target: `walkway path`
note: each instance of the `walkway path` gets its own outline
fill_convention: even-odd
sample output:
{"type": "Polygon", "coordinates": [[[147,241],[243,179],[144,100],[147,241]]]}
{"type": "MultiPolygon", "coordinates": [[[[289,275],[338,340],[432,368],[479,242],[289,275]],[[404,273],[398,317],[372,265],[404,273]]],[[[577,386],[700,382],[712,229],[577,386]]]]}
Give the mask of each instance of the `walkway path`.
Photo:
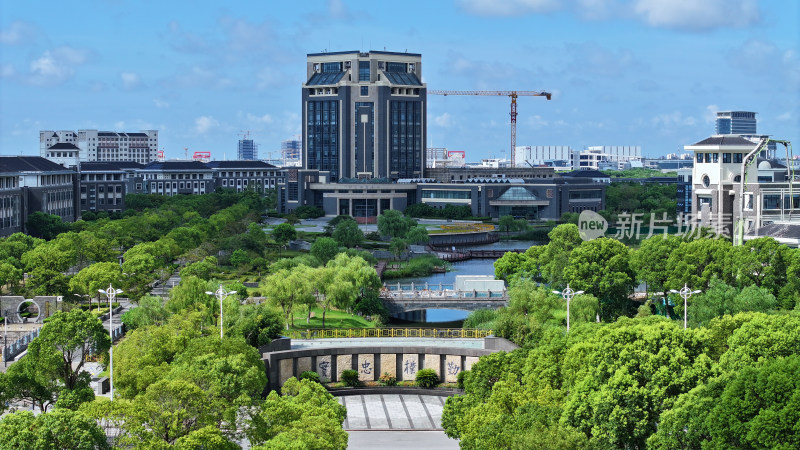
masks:
{"type": "Polygon", "coordinates": [[[375,394],[375,395],[338,396],[339,402],[347,407],[347,416],[344,423],[344,428],[349,434],[348,449],[412,449],[416,450],[431,449],[459,449],[458,441],[450,439],[442,431],[441,418],[445,397],[409,394],[375,394]]]}
{"type": "Polygon", "coordinates": [[[339,402],[346,406],[348,412],[344,424],[345,430],[441,430],[441,418],[445,397],[423,395],[395,394],[375,394],[370,395],[344,396],[338,397],[339,402]]]}

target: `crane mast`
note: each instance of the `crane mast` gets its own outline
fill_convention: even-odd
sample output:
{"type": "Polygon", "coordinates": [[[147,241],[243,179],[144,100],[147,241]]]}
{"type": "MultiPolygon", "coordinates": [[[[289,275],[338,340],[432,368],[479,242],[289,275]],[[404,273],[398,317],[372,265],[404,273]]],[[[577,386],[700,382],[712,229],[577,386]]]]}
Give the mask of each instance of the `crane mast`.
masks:
{"type": "Polygon", "coordinates": [[[544,96],[547,100],[551,100],[551,93],[543,91],[494,91],[490,90],[476,91],[435,90],[428,90],[427,93],[433,95],[441,95],[445,96],[452,95],[496,96],[506,96],[511,98],[510,117],[510,122],[511,168],[515,167],[516,141],[517,100],[517,96],[544,96]]]}

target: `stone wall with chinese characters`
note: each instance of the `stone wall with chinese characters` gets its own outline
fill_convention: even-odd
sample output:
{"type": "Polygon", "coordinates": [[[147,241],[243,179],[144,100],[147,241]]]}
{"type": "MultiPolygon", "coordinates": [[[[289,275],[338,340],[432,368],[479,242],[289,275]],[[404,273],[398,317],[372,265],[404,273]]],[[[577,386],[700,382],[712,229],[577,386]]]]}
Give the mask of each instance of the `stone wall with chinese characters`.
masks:
{"type": "Polygon", "coordinates": [[[430,347],[367,346],[361,347],[318,348],[277,351],[263,354],[268,380],[268,390],[277,390],[291,377],[299,377],[302,372],[312,370],[318,373],[322,382],[331,382],[340,381],[341,373],[345,370],[356,370],[361,381],[377,381],[383,373],[393,374],[399,381],[414,381],[417,371],[427,368],[433,369],[443,382],[455,383],[459,372],[470,369],[480,356],[490,354],[501,350],[495,349],[476,349],[453,347],[430,347]]]}

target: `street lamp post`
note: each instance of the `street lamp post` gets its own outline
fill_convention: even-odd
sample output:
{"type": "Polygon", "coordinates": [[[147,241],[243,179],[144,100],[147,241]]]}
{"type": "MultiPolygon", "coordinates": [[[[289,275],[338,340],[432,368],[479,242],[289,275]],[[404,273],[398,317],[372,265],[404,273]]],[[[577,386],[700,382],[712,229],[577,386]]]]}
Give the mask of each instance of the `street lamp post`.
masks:
{"type": "Polygon", "coordinates": [[[687,319],[688,299],[691,295],[696,294],[702,292],[701,290],[693,290],[689,289],[686,283],[683,288],[679,291],[675,290],[671,290],[668,292],[678,294],[683,298],[684,304],[684,329],[688,328],[687,327],[687,319]]]}
{"type": "Polygon", "coordinates": [[[124,292],[120,289],[115,289],[110,283],[107,290],[98,290],[98,292],[107,296],[109,303],[109,334],[111,341],[109,351],[109,360],[110,396],[112,402],[114,393],[113,386],[113,301],[116,295],[124,292]]]}
{"type": "Polygon", "coordinates": [[[223,337],[223,301],[227,296],[232,295],[237,293],[237,291],[226,291],[221,284],[220,284],[218,289],[214,292],[206,291],[205,293],[209,295],[215,295],[219,301],[220,305],[220,339],[224,338],[223,337]]]}
{"type": "Polygon", "coordinates": [[[552,292],[563,297],[567,304],[567,333],[570,329],[570,304],[571,300],[574,296],[579,295],[584,293],[584,291],[575,291],[570,288],[568,283],[566,288],[562,291],[558,291],[554,290],[552,292]]]}

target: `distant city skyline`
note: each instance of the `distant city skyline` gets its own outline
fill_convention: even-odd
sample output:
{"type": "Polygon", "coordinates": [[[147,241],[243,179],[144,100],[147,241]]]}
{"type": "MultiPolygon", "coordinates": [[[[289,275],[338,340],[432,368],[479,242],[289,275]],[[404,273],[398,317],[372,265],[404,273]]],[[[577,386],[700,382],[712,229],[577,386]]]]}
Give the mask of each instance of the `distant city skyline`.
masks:
{"type": "MultiPolygon", "coordinates": [[[[641,146],[645,158],[683,151],[683,147],[714,133],[717,111],[753,111],[758,113],[758,132],[794,142],[800,141],[800,44],[796,30],[800,24],[800,4],[775,0],[632,0],[576,1],[533,0],[426,2],[412,0],[403,4],[338,0],[298,3],[239,2],[232,7],[206,1],[192,2],[190,15],[185,2],[133,2],[123,0],[80,3],[16,2],[4,5],[0,25],[0,83],[0,155],[38,155],[40,130],[156,130],[167,158],[182,158],[185,151],[210,151],[214,159],[230,158],[243,129],[260,145],[261,155],[280,154],[281,142],[301,133],[300,85],[306,80],[306,54],[326,51],[379,50],[420,53],[426,68],[423,80],[431,90],[545,90],[553,93],[553,100],[525,96],[518,101],[517,146],[641,146]]],[[[429,97],[427,146],[466,152],[469,162],[491,157],[509,157],[509,101],[503,97],[429,97]]]]}

